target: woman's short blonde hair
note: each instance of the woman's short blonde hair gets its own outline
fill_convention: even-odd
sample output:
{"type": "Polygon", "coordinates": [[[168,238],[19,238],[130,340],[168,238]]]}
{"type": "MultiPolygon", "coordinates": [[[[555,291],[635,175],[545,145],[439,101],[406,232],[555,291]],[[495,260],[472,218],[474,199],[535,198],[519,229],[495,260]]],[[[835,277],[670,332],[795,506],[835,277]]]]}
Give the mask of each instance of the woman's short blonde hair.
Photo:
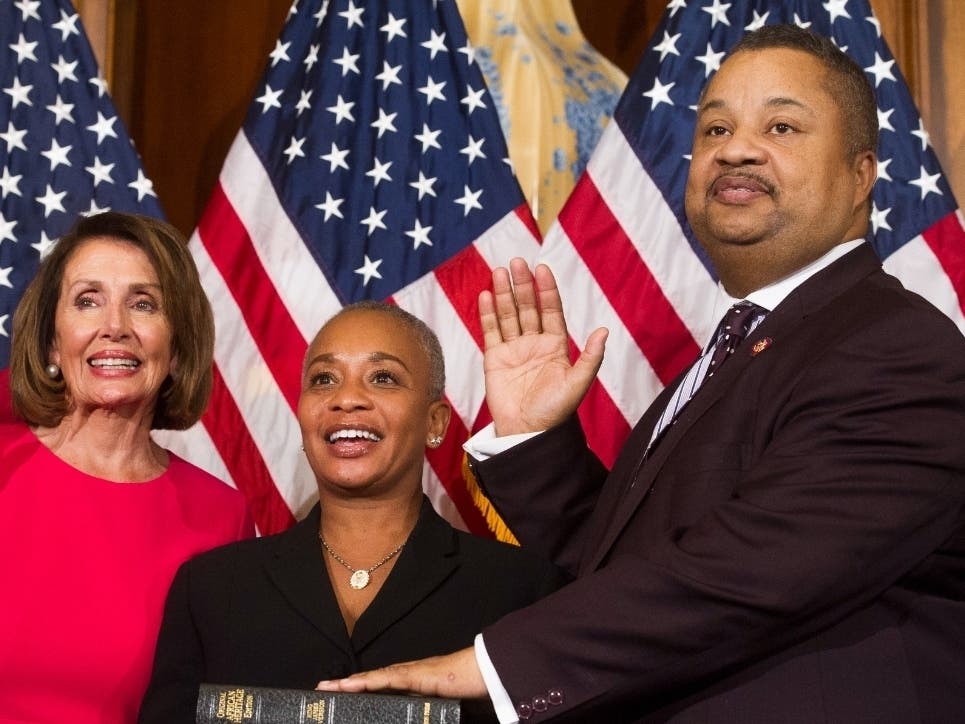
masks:
{"type": "Polygon", "coordinates": [[[163,309],[172,331],[172,355],[177,361],[177,373],[164,380],[155,407],[151,429],[184,429],[194,424],[206,408],[211,393],[214,325],[210,304],[201,285],[198,272],[182,234],[171,225],[151,217],[111,211],[80,218],[69,232],[58,240],[26,290],[14,314],[10,366],[10,385],[14,409],[28,424],[55,427],[70,410],[69,393],[62,377],[51,379],[45,372],[55,331],[55,319],[65,267],[78,247],[91,238],[103,237],[131,243],[146,254],[159,279],[163,298],[163,309]]]}

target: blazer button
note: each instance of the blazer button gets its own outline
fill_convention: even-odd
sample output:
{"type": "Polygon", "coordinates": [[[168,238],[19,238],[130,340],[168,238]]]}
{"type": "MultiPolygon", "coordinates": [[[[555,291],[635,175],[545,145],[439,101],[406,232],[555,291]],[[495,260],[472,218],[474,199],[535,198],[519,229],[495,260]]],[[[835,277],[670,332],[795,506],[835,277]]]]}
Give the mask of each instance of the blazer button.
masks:
{"type": "Polygon", "coordinates": [[[517,712],[519,719],[524,721],[530,719],[533,715],[533,710],[530,704],[525,702],[521,702],[517,708],[517,712]]]}
{"type": "Polygon", "coordinates": [[[564,700],[563,692],[558,689],[551,689],[548,693],[548,700],[549,704],[553,706],[557,706],[562,704],[564,700]]]}
{"type": "Polygon", "coordinates": [[[548,702],[546,698],[541,696],[537,696],[533,698],[532,707],[535,712],[539,712],[541,713],[547,711],[549,706],[548,702]]]}

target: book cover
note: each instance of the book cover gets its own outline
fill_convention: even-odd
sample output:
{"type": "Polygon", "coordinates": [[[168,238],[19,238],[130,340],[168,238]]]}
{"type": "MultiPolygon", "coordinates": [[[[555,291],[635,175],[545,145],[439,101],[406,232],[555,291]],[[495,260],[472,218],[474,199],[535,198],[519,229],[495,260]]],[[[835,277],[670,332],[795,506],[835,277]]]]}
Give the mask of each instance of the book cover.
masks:
{"type": "Polygon", "coordinates": [[[203,683],[200,688],[196,714],[196,724],[213,724],[250,722],[256,724],[295,724],[318,722],[328,724],[457,724],[460,720],[460,704],[458,700],[429,697],[372,693],[352,693],[214,684],[203,683]]]}

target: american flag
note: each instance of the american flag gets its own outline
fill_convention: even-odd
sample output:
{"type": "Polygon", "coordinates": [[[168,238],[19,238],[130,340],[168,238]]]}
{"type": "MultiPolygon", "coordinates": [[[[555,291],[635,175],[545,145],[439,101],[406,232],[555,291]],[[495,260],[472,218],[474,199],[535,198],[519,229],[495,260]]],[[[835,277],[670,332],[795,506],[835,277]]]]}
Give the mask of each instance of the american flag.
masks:
{"type": "Polygon", "coordinates": [[[111,209],[161,216],[156,196],[111,100],[76,12],[68,0],[0,0],[0,369],[8,366],[13,312],[24,289],[37,270],[41,258],[79,215],[111,209]]]}
{"type": "Polygon", "coordinates": [[[495,110],[453,0],[302,0],[292,5],[243,127],[233,143],[212,196],[190,244],[216,314],[216,389],[201,425],[164,441],[176,451],[234,484],[246,494],[262,534],[286,528],[313,503],[317,486],[300,449],[301,436],[295,415],[303,354],[321,323],[345,304],[365,298],[388,299],[426,321],[439,335],[446,358],[447,395],[455,413],[443,446],[429,452],[423,485],[438,510],[455,523],[481,534],[490,530],[463,481],[461,443],[487,419],[483,407],[481,336],[476,309],[477,292],[489,285],[491,269],[517,254],[533,260],[539,247],[539,234],[511,168],[495,110]]]}
{"type": "Polygon", "coordinates": [[[706,318],[718,281],[685,221],[683,204],[698,94],[725,54],[745,32],[769,23],[790,22],[830,37],[863,67],[875,89],[880,127],[878,176],[873,195],[873,243],[887,269],[950,316],[965,333],[965,236],[963,221],[912,99],[866,0],[792,0],[770,1],[672,0],[593,155],[540,251],[539,259],[554,269],[562,289],[571,337],[581,344],[598,325],[610,327],[606,362],[580,411],[590,446],[609,464],[631,428],[662,387],[694,359],[716,320],[706,318]]]}

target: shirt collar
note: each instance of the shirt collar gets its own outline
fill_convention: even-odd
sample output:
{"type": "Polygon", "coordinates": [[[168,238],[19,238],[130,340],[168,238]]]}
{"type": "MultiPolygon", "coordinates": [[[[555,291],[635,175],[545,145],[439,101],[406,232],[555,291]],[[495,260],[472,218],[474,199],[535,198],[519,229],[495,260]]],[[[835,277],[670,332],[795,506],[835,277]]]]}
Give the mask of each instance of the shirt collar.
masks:
{"type": "MultiPolygon", "coordinates": [[[[783,278],[749,294],[744,298],[769,311],[775,309],[792,291],[809,278],[865,242],[864,238],[837,244],[818,259],[783,278]]],[[[719,282],[708,328],[710,334],[730,307],[742,299],[729,296],[719,282]]]]}

